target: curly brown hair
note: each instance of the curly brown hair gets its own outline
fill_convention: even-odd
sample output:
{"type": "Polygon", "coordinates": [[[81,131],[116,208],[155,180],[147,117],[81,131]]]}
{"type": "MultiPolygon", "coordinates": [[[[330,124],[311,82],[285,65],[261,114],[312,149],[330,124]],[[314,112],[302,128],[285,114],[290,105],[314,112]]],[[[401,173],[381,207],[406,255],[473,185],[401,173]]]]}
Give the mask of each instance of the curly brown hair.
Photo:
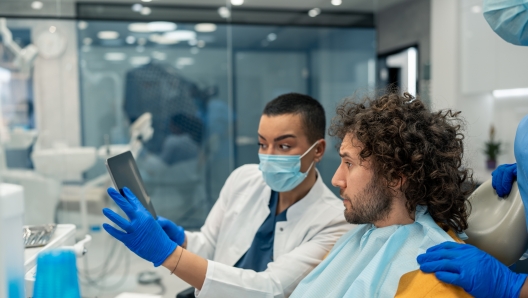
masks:
{"type": "Polygon", "coordinates": [[[407,93],[401,95],[393,89],[381,96],[377,96],[373,99],[366,97],[359,103],[349,98],[337,107],[337,115],[333,118],[330,130],[330,136],[336,136],[342,141],[348,133],[362,143],[360,160],[370,159],[375,174],[383,178],[387,187],[395,187],[404,176],[404,182],[400,188],[406,198],[406,206],[409,213],[413,215],[418,205],[427,206],[428,211],[434,220],[441,225],[444,230],[451,228],[458,232],[467,229],[467,221],[470,211],[470,206],[467,197],[473,190],[462,185],[466,182],[473,186],[472,171],[462,167],[464,135],[462,133],[463,121],[459,116],[460,112],[449,110],[432,112],[418,99],[407,93]]]}

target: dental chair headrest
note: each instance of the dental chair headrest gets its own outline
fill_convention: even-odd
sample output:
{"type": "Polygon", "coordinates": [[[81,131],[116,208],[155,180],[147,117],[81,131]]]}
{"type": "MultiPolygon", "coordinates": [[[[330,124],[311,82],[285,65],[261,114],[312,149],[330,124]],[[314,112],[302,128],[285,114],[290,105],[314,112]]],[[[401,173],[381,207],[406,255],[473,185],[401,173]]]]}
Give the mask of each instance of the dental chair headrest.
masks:
{"type": "Polygon", "coordinates": [[[473,245],[485,251],[506,265],[510,266],[519,260],[527,248],[528,238],[525,215],[523,204],[516,182],[513,185],[511,192],[507,198],[500,198],[492,187],[491,180],[488,180],[475,190],[468,199],[472,206],[471,213],[468,220],[468,228],[465,232],[469,238],[464,242],[473,245]]]}

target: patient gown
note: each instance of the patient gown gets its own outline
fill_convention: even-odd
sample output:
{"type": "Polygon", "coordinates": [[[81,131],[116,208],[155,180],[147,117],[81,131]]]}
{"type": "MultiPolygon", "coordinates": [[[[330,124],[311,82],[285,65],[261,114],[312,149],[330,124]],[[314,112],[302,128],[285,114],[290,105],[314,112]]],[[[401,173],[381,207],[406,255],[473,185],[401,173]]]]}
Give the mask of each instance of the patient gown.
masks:
{"type": "Polygon", "coordinates": [[[453,232],[453,237],[438,226],[427,212],[427,208],[419,205],[415,214],[415,222],[407,225],[395,225],[381,228],[377,228],[371,224],[360,225],[340,238],[326,259],[303,279],[291,296],[292,298],[305,297],[391,297],[396,296],[401,297],[471,297],[460,288],[442,283],[435,278],[433,274],[425,274],[420,271],[416,258],[430,247],[446,241],[460,241],[453,232]]]}

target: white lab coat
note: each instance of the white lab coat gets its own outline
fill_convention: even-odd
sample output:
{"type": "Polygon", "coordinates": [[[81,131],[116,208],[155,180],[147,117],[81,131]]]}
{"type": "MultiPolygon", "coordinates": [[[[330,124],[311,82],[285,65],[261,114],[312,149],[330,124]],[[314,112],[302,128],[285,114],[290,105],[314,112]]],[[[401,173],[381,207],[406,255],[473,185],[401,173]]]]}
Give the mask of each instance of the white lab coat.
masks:
{"type": "Polygon", "coordinates": [[[305,197],[287,209],[287,221],[276,222],[274,243],[273,260],[265,271],[258,273],[252,270],[239,269],[232,266],[248,251],[256,233],[270,212],[268,205],[272,190],[267,186],[256,164],[241,166],[230,175],[222,189],[219,197],[200,232],[186,232],[188,250],[208,259],[206,278],[201,291],[196,291],[197,297],[249,297],[253,298],[268,297],[288,297],[303,278],[318,265],[339,238],[354,226],[345,221],[343,203],[324,184],[319,174],[316,183],[305,197]]]}

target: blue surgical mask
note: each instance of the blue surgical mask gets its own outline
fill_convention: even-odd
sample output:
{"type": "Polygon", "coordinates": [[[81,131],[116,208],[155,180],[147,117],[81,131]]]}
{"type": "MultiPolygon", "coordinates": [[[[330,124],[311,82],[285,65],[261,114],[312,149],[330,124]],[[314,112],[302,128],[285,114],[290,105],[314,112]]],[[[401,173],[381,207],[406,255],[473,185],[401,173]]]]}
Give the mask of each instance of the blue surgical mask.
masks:
{"type": "Polygon", "coordinates": [[[271,189],[277,192],[286,192],[291,190],[298,186],[307,176],[314,164],[314,160],[311,164],[308,170],[304,173],[300,172],[301,164],[301,159],[317,145],[320,141],[316,141],[303,155],[275,155],[259,154],[260,163],[259,168],[263,175],[264,180],[271,189]]]}
{"type": "Polygon", "coordinates": [[[484,17],[493,30],[502,38],[508,42],[517,45],[528,45],[528,0],[484,0],[483,5],[484,17]]]}

